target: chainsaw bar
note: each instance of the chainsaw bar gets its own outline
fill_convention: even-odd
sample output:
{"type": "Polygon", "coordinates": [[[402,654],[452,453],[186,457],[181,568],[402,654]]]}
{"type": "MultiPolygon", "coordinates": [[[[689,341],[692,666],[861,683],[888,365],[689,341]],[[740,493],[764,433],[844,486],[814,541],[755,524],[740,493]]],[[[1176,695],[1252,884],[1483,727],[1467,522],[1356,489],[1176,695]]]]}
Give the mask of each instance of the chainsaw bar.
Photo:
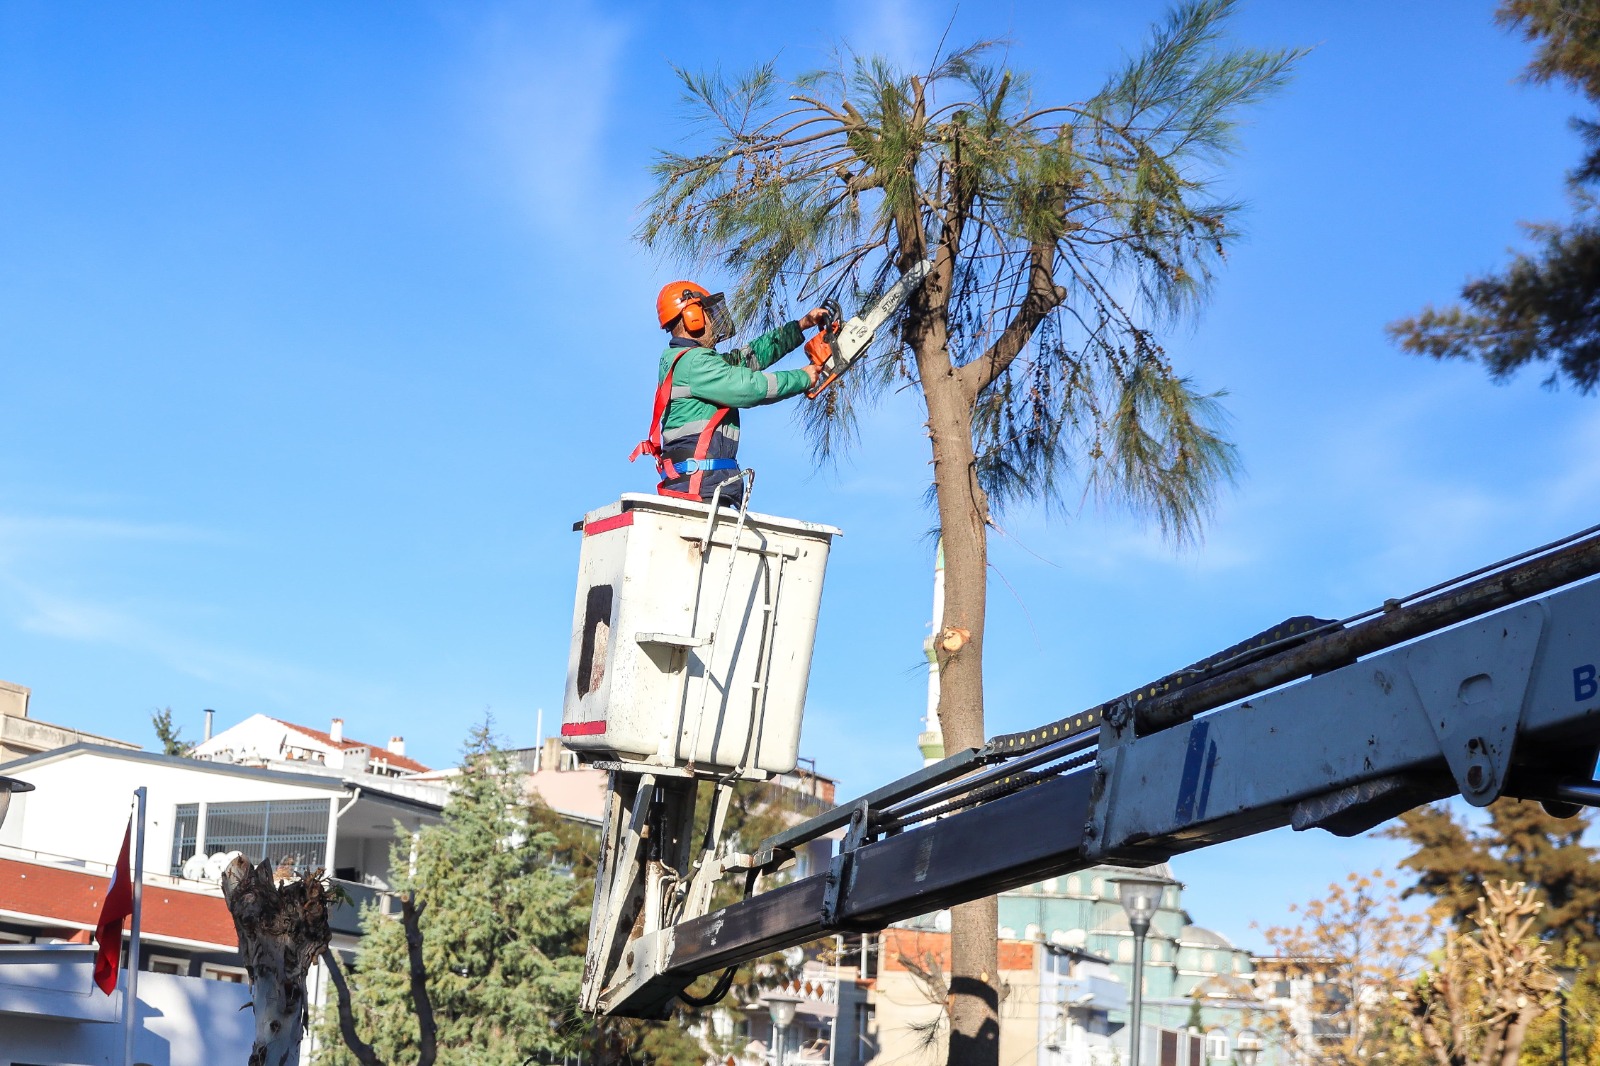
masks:
{"type": "Polygon", "coordinates": [[[806,393],[807,399],[815,399],[835,383],[839,377],[865,353],[879,331],[903,306],[931,270],[934,261],[929,258],[916,262],[898,278],[870,308],[842,323],[835,320],[825,325],[806,345],[806,354],[821,368],[822,376],[806,393]]]}

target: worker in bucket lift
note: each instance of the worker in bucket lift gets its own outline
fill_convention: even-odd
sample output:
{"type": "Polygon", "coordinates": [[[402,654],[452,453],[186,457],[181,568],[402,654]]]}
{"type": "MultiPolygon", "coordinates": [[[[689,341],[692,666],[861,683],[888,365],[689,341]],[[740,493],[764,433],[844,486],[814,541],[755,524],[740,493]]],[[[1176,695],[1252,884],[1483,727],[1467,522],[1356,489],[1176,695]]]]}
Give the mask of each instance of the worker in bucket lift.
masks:
{"type": "Polygon", "coordinates": [[[630,454],[630,462],[643,454],[655,458],[661,480],[656,491],[665,496],[710,501],[723,484],[720,502],[736,506],[741,502],[745,483],[739,479],[737,455],[740,433],[739,409],[766,404],[804,393],[817,380],[818,367],[809,361],[800,369],[772,371],[767,368],[803,343],[803,331],[826,323],[838,313],[831,307],[816,307],[800,318],[756,337],[746,347],[718,353],[715,345],[731,338],[737,330],[721,293],[713,294],[692,281],[674,281],[663,287],[657,298],[658,322],[672,336],[659,362],[659,378],[649,436],[630,454]]]}

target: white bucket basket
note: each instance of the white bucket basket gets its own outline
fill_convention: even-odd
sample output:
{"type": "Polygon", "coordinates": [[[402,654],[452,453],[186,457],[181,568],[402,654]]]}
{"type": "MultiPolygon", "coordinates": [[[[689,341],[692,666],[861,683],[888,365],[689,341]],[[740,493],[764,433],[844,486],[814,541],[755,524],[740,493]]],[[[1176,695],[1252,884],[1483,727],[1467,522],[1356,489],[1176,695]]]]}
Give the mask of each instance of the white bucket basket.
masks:
{"type": "Polygon", "coordinates": [[[736,510],[654,495],[626,494],[616,503],[588,514],[575,528],[583,534],[562,730],[564,742],[572,750],[629,761],[722,774],[734,770],[785,773],[794,769],[827,555],[837,528],[749,512],[741,525],[736,510]]]}

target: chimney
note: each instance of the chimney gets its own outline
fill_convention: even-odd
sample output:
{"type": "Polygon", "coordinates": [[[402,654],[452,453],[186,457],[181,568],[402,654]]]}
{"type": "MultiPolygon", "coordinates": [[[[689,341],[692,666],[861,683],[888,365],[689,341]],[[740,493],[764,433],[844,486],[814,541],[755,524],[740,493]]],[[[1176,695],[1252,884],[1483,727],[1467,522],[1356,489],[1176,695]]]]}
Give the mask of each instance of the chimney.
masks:
{"type": "Polygon", "coordinates": [[[336,744],[343,743],[343,719],[335,716],[332,720],[329,732],[330,739],[336,744]]]}
{"type": "Polygon", "coordinates": [[[539,764],[540,770],[563,770],[562,759],[564,748],[561,738],[557,736],[545,738],[539,764]]]}
{"type": "Polygon", "coordinates": [[[391,736],[386,749],[392,754],[399,756],[405,756],[405,745],[403,736],[391,736]]]}
{"type": "Polygon", "coordinates": [[[214,717],[215,713],[214,709],[204,709],[204,731],[203,742],[208,741],[213,737],[214,723],[214,717]]]}
{"type": "Polygon", "coordinates": [[[30,688],[8,682],[0,681],[0,716],[6,716],[26,718],[28,714],[28,706],[30,695],[30,688]]]}

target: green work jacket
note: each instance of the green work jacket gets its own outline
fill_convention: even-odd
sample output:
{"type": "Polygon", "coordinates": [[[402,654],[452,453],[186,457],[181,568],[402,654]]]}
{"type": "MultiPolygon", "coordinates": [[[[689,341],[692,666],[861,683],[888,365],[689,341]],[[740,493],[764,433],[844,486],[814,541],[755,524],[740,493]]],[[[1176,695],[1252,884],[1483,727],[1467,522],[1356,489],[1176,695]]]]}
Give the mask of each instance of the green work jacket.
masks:
{"type": "Polygon", "coordinates": [[[769,371],[768,367],[803,343],[803,331],[792,321],[754,338],[745,348],[722,352],[702,347],[668,347],[659,360],[658,382],[664,380],[670,367],[673,375],[672,397],[662,419],[663,444],[696,438],[719,407],[733,408],[717,427],[724,446],[712,450],[731,455],[730,443],[736,449],[739,432],[739,409],[765,404],[803,393],[809,386],[809,377],[801,370],[769,371]]]}

